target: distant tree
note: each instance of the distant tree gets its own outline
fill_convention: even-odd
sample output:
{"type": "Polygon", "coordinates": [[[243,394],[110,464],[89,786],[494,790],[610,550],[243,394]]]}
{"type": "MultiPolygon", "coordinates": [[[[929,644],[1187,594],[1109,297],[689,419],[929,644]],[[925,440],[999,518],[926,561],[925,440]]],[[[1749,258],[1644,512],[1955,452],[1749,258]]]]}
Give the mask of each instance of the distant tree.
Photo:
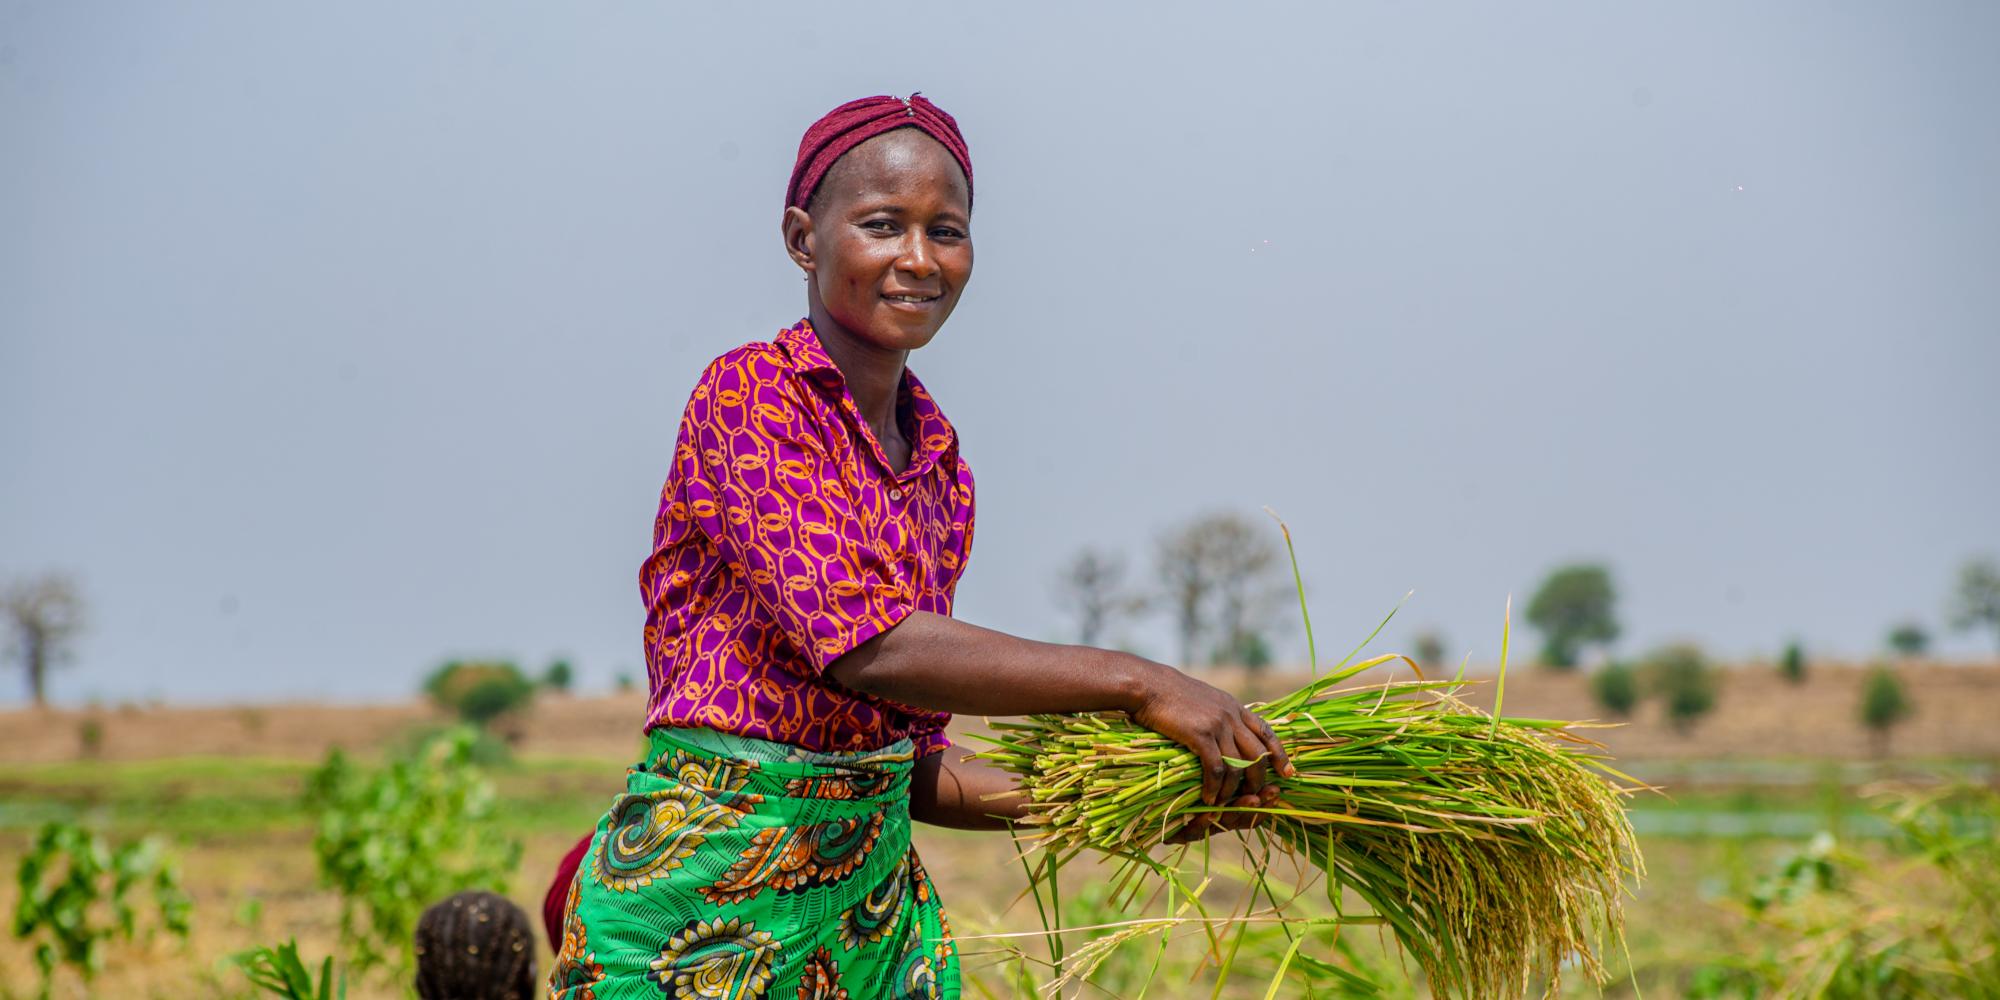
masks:
{"type": "Polygon", "coordinates": [[[50,668],[69,662],[72,656],[71,643],[84,627],[85,619],[83,602],[73,581],[65,575],[53,573],[14,583],[0,597],[14,640],[7,651],[8,658],[18,661],[24,669],[32,703],[38,708],[46,705],[46,679],[50,668]]]}
{"type": "Polygon", "coordinates": [[[544,688],[561,693],[569,693],[573,680],[573,668],[567,659],[555,659],[546,669],[541,679],[541,684],[544,688]]]}
{"type": "Polygon", "coordinates": [[[636,688],[636,681],[633,675],[628,672],[621,672],[616,677],[614,682],[616,691],[620,693],[628,693],[636,688]]]}
{"type": "Polygon", "coordinates": [[[1214,560],[1210,555],[1211,539],[1189,526],[1183,526],[1162,534],[1156,542],[1157,576],[1162,605],[1170,612],[1178,642],[1178,666],[1184,669],[1194,665],[1197,650],[1210,628],[1214,560]]]}
{"type": "Polygon", "coordinates": [[[1911,706],[1906,697],[1901,684],[1892,670],[1885,665],[1879,664],[1870,670],[1864,683],[1860,707],[1860,719],[1870,731],[1876,755],[1881,756],[1887,752],[1890,730],[1911,713],[1911,706]]]}
{"type": "Polygon", "coordinates": [[[1640,672],[1648,690],[1662,698],[1668,720],[1678,733],[1686,736],[1696,721],[1714,707],[1718,686],[1714,671],[1699,647],[1684,643],[1666,646],[1652,652],[1641,663],[1640,672]]]}
{"type": "Polygon", "coordinates": [[[1993,629],[1996,641],[2000,641],[2000,562],[1988,557],[1970,559],[1962,568],[1947,617],[1954,629],[1965,631],[1981,628],[1993,629]]]}
{"type": "Polygon", "coordinates": [[[1232,660],[1256,673],[1272,662],[1267,640],[1267,627],[1286,590],[1280,572],[1283,554],[1267,522],[1235,514],[1222,514],[1208,519],[1206,528],[1216,536],[1213,553],[1216,559],[1217,630],[1221,641],[1215,659],[1232,660]]]}
{"type": "Polygon", "coordinates": [[[1582,647],[1593,644],[1606,644],[1617,638],[1620,630],[1615,617],[1616,594],[1608,569],[1596,564],[1575,564],[1557,568],[1543,583],[1530,602],[1526,615],[1528,622],[1544,634],[1543,660],[1546,665],[1560,669],[1572,669],[1577,665],[1582,647]]]}
{"type": "Polygon", "coordinates": [[[458,714],[465,721],[483,728],[500,716],[525,709],[532,701],[535,688],[514,663],[502,661],[449,661],[432,674],[425,683],[425,691],[440,705],[458,714]]]}
{"type": "Polygon", "coordinates": [[[1062,569],[1056,580],[1056,600],[1060,607],[1075,616],[1077,624],[1076,641],[1085,646],[1100,646],[1105,642],[1110,631],[1121,619],[1139,612],[1146,606],[1143,597],[1128,591],[1125,582],[1127,567],[1125,558],[1120,554],[1086,546],[1079,550],[1062,569]]]}
{"type": "Polygon", "coordinates": [[[1172,615],[1179,644],[1181,667],[1193,665],[1204,648],[1211,650],[1210,661],[1238,658],[1249,647],[1252,635],[1261,638],[1284,593],[1278,546],[1261,522],[1230,512],[1214,512],[1196,517],[1162,534],[1157,541],[1158,573],[1162,602],[1172,615]]]}
{"type": "Polygon", "coordinates": [[[1803,683],[1806,666],[1805,656],[1801,643],[1795,640],[1788,643],[1781,656],[1779,663],[1780,673],[1787,681],[1795,685],[1803,683]]]}
{"type": "Polygon", "coordinates": [[[1413,649],[1414,655],[1419,664],[1428,669],[1437,669],[1443,662],[1446,655],[1446,643],[1441,633],[1430,628],[1416,634],[1413,641],[1413,649]]]}
{"type": "Polygon", "coordinates": [[[1889,648],[1904,658],[1911,658],[1923,655],[1929,647],[1930,636],[1920,623],[1913,621],[1905,621],[1892,627],[1887,634],[1886,641],[1889,648]]]}
{"type": "Polygon", "coordinates": [[[1640,693],[1636,673],[1627,663],[1613,661],[1591,677],[1591,690],[1597,701],[1612,714],[1622,717],[1629,716],[1638,703],[1640,693]]]}

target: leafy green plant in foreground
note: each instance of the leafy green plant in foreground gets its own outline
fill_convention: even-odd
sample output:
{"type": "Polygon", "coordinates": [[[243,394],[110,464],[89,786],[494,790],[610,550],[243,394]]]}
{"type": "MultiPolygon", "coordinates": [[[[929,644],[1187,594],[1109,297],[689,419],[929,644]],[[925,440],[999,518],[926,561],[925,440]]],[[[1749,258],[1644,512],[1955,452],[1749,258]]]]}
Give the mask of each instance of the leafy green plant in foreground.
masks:
{"type": "Polygon", "coordinates": [[[305,805],[319,816],[319,830],[314,841],[322,882],[340,892],[342,943],[352,948],[356,967],[390,966],[402,973],[411,967],[414,929],[425,906],[464,888],[502,892],[521,855],[521,842],[494,837],[496,792],[472,758],[478,734],[463,726],[439,736],[373,774],[363,774],[337,749],[309,779],[305,805]]]}
{"type": "Polygon", "coordinates": [[[1695,970],[1684,990],[1696,998],[1823,998],[1827,1000],[1894,1000],[1937,997],[2000,997],[2000,795],[1987,788],[1878,793],[1877,809],[1896,828],[1895,852],[1885,858],[1850,851],[1823,832],[1802,852],[1786,858],[1735,907],[1744,921],[1742,951],[1695,970]]]}
{"type": "Polygon", "coordinates": [[[302,959],[295,940],[288,940],[274,948],[261,946],[234,956],[230,960],[241,969],[253,984],[269,994],[291,1000],[345,1000],[347,991],[344,972],[336,978],[333,959],[330,955],[321,965],[316,983],[302,959]]]}
{"type": "Polygon", "coordinates": [[[33,957],[40,976],[41,997],[48,998],[58,966],[69,966],[87,981],[103,968],[103,946],[114,940],[130,941],[142,936],[140,892],[150,890],[154,905],[144,925],[146,938],[161,929],[185,941],[190,927],[191,901],[182,888],[176,867],[153,838],[112,848],[95,833],[71,822],[52,822],[42,826],[17,871],[18,898],[12,926],[16,939],[34,942],[33,957]]]}

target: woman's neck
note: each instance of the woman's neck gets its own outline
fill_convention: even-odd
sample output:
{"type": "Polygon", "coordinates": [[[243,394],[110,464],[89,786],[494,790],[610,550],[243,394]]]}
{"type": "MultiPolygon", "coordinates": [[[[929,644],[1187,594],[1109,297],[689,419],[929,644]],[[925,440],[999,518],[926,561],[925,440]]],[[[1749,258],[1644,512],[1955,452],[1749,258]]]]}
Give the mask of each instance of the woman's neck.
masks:
{"type": "Polygon", "coordinates": [[[818,303],[813,302],[808,315],[823,348],[841,373],[860,414],[872,427],[878,439],[886,442],[891,435],[901,436],[896,410],[908,352],[881,348],[861,340],[830,317],[818,303]]]}

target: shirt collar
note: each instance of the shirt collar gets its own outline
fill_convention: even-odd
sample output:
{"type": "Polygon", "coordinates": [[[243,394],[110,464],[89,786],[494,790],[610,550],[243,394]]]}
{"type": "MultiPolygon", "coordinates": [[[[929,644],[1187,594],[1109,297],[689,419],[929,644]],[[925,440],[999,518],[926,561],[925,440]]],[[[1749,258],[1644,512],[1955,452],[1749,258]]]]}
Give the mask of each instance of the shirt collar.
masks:
{"type": "MultiPolygon", "coordinates": [[[[861,416],[840,370],[825,350],[808,317],[779,333],[775,339],[794,371],[811,376],[839,390],[841,411],[853,430],[859,433],[885,471],[890,469],[887,457],[872,429],[861,416]]],[[[910,466],[895,478],[906,481],[925,474],[956,446],[955,430],[913,371],[905,365],[898,407],[907,402],[914,419],[916,432],[910,466]]]]}

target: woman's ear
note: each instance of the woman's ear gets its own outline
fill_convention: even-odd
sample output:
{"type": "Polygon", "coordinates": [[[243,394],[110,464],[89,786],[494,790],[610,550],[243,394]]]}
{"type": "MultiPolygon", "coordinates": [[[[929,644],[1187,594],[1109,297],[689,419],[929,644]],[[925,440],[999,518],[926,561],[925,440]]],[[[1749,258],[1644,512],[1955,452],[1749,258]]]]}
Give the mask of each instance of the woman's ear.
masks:
{"type": "Polygon", "coordinates": [[[787,253],[801,269],[809,272],[813,270],[813,220],[807,212],[797,207],[787,207],[781,221],[781,229],[787,253]]]}

